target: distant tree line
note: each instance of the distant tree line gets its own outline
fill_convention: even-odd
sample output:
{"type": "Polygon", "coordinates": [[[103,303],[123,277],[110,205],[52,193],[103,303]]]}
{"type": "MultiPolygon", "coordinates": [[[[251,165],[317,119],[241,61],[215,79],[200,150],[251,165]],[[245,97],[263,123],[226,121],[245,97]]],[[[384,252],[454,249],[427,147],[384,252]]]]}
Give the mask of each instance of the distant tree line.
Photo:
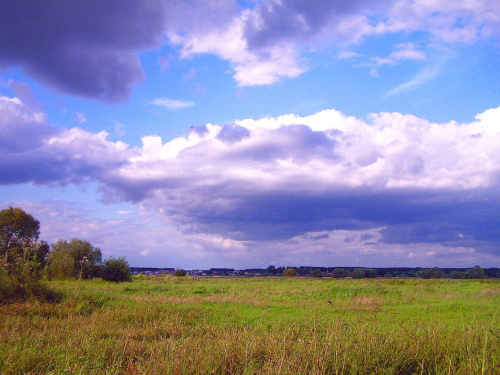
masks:
{"type": "MultiPolygon", "coordinates": [[[[417,267],[413,268],[405,267],[393,267],[389,268],[385,267],[377,268],[343,267],[319,267],[301,266],[299,267],[292,267],[296,272],[296,276],[309,277],[358,278],[395,277],[416,277],[426,279],[448,278],[461,279],[500,278],[500,268],[484,268],[477,266],[470,268],[425,268],[417,267]]],[[[290,267],[276,267],[272,265],[265,269],[246,269],[239,272],[244,272],[253,271],[254,273],[261,272],[263,276],[276,276],[283,275],[284,271],[290,267]]]]}
{"type": "Polygon", "coordinates": [[[103,262],[101,250],[94,246],[90,242],[75,238],[69,241],[60,240],[50,246],[47,242],[39,240],[40,230],[40,222],[19,208],[10,207],[0,211],[0,301],[6,301],[14,299],[37,298],[49,297],[49,292],[42,280],[49,279],[59,280],[72,279],[89,279],[97,276],[109,281],[129,281],[131,276],[130,268],[125,258],[110,258],[103,262]]]}

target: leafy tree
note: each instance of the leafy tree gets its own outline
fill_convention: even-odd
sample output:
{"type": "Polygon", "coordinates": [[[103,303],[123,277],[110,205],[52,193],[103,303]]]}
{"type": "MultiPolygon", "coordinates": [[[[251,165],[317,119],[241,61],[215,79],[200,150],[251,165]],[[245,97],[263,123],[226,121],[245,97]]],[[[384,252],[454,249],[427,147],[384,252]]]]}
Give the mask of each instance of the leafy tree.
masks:
{"type": "MultiPolygon", "coordinates": [[[[23,244],[27,244],[31,242],[36,242],[40,233],[40,223],[31,215],[26,213],[20,208],[8,207],[10,208],[0,211],[0,250],[2,255],[6,255],[8,260],[11,261],[23,252],[23,244]]],[[[29,246],[25,246],[24,249],[29,248],[29,246]]]]}
{"type": "Polygon", "coordinates": [[[335,278],[344,278],[348,276],[348,272],[345,269],[341,268],[335,268],[332,272],[332,277],[335,278]]]}
{"type": "Polygon", "coordinates": [[[314,277],[319,278],[323,277],[323,273],[318,269],[316,269],[312,271],[308,276],[310,277],[314,277]]]}
{"type": "Polygon", "coordinates": [[[446,277],[446,273],[441,269],[437,267],[433,267],[429,272],[430,274],[430,278],[435,279],[445,278],[446,277]]]}
{"type": "Polygon", "coordinates": [[[275,266],[273,265],[271,265],[266,269],[266,273],[270,274],[275,275],[277,271],[275,266]]]}
{"type": "Polygon", "coordinates": [[[423,279],[430,279],[430,270],[428,269],[422,269],[424,270],[420,270],[417,272],[417,276],[423,279]]]}
{"type": "Polygon", "coordinates": [[[483,268],[479,266],[474,266],[476,267],[466,270],[465,273],[464,278],[469,279],[481,279],[487,277],[483,268]]]}
{"type": "Polygon", "coordinates": [[[377,271],[374,269],[365,269],[365,277],[368,278],[376,278],[377,276],[377,271]]]}
{"type": "Polygon", "coordinates": [[[366,274],[365,269],[361,268],[358,268],[354,270],[352,274],[352,278],[357,279],[365,278],[366,276],[366,274]]]}
{"type": "Polygon", "coordinates": [[[435,267],[431,269],[424,269],[417,272],[417,276],[424,279],[437,279],[446,277],[446,276],[445,272],[441,269],[437,267],[435,267]]]}
{"type": "Polygon", "coordinates": [[[92,245],[90,242],[75,238],[70,241],[60,240],[52,245],[52,250],[49,259],[49,273],[52,278],[57,279],[79,278],[84,279],[88,279],[97,276],[102,262],[102,254],[100,249],[92,245]]]}
{"type": "Polygon", "coordinates": [[[42,281],[42,272],[46,262],[48,253],[50,249],[47,243],[42,241],[38,241],[40,223],[29,214],[25,213],[22,209],[10,207],[0,212],[0,300],[5,301],[15,299],[35,298],[48,296],[49,290],[42,281]]]}
{"type": "Polygon", "coordinates": [[[103,268],[101,274],[102,279],[108,281],[118,282],[131,281],[131,271],[129,265],[124,257],[120,257],[116,258],[110,257],[105,263],[103,268]]]}
{"type": "Polygon", "coordinates": [[[451,272],[450,277],[454,279],[464,279],[465,277],[465,272],[461,271],[458,271],[456,270],[451,272]]]}
{"type": "Polygon", "coordinates": [[[296,277],[297,273],[297,271],[296,270],[292,268],[287,268],[289,269],[285,269],[283,272],[286,277],[296,277]]]}
{"type": "Polygon", "coordinates": [[[176,270],[173,274],[173,276],[182,277],[186,276],[187,272],[183,269],[176,269],[176,270]]]}

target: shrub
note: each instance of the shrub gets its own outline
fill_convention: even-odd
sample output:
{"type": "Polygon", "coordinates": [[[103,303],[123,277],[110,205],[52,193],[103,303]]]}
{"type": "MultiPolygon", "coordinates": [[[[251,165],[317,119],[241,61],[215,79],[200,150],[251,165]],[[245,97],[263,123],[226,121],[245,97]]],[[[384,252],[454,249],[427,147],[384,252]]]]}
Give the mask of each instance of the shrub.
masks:
{"type": "Polygon", "coordinates": [[[53,299],[55,296],[52,291],[48,288],[42,279],[43,272],[42,266],[37,259],[37,255],[39,252],[39,247],[45,245],[37,242],[31,242],[21,245],[22,250],[16,254],[11,254],[10,258],[6,255],[0,257],[0,301],[4,302],[16,300],[35,299],[53,299]]]}
{"type": "Polygon", "coordinates": [[[52,245],[52,250],[49,256],[49,274],[52,279],[67,279],[71,278],[88,279],[98,276],[102,261],[102,255],[101,250],[93,245],[89,242],[74,237],[71,241],[60,240],[52,245]]]}
{"type": "Polygon", "coordinates": [[[295,269],[291,268],[289,268],[283,271],[283,272],[286,277],[296,277],[297,273],[295,269]]]}
{"type": "Polygon", "coordinates": [[[365,269],[361,268],[358,268],[354,270],[352,274],[352,278],[357,279],[365,278],[366,276],[366,274],[365,269]]]}
{"type": "Polygon", "coordinates": [[[469,279],[482,279],[487,277],[483,268],[479,266],[475,266],[474,268],[469,269],[465,271],[464,278],[469,279]]]}
{"type": "Polygon", "coordinates": [[[348,276],[348,272],[345,269],[341,268],[335,268],[332,272],[332,277],[337,278],[344,278],[348,276]]]}
{"type": "Polygon", "coordinates": [[[114,258],[111,257],[106,261],[101,273],[102,279],[107,281],[118,282],[131,281],[131,271],[129,265],[124,257],[114,258]]]}
{"type": "Polygon", "coordinates": [[[173,274],[173,276],[182,277],[186,276],[187,272],[183,269],[176,269],[176,270],[173,274]]]}
{"type": "Polygon", "coordinates": [[[323,272],[322,274],[321,270],[317,269],[315,270],[314,270],[307,276],[312,277],[320,278],[323,277],[323,272]]]}

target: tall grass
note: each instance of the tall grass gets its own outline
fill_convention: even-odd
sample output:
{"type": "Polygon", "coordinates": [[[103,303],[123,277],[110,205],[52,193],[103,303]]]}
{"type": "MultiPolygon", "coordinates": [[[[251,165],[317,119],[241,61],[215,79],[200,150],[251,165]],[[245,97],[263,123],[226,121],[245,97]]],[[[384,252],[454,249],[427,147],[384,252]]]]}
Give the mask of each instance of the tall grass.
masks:
{"type": "Polygon", "coordinates": [[[2,321],[0,332],[0,374],[57,374],[66,373],[91,374],[496,374],[500,368],[500,324],[497,312],[500,293],[500,283],[496,281],[483,282],[463,280],[325,280],[297,279],[177,279],[160,277],[123,284],[113,284],[100,281],[54,282],[50,284],[65,296],[61,303],[22,303],[0,306],[2,321]]]}

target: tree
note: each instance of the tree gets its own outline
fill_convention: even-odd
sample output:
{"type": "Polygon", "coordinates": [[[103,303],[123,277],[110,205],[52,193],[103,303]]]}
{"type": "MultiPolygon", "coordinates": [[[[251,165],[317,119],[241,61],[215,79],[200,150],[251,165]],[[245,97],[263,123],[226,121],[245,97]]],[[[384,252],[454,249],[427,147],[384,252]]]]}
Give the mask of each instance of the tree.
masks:
{"type": "Polygon", "coordinates": [[[434,279],[445,278],[446,276],[445,272],[441,269],[437,267],[435,267],[431,269],[424,269],[417,272],[417,276],[424,279],[434,279]]]}
{"type": "Polygon", "coordinates": [[[75,238],[70,241],[60,240],[52,245],[52,250],[49,256],[49,273],[52,278],[57,279],[77,278],[88,279],[97,276],[99,270],[102,262],[102,254],[100,249],[92,245],[90,242],[75,238]]]}
{"type": "Polygon", "coordinates": [[[124,257],[120,257],[116,258],[110,257],[105,263],[103,268],[101,274],[102,279],[108,281],[118,282],[131,281],[131,271],[128,263],[124,257]]]}
{"type": "Polygon", "coordinates": [[[296,277],[297,273],[295,269],[291,268],[287,268],[289,269],[285,269],[283,272],[286,277],[296,277]]]}
{"type": "Polygon", "coordinates": [[[42,241],[38,241],[39,231],[40,226],[39,221],[35,219],[29,214],[25,213],[22,209],[9,207],[0,212],[0,300],[5,301],[13,299],[22,299],[34,297],[36,298],[48,296],[49,290],[42,281],[43,269],[46,263],[48,253],[50,249],[47,243],[42,241]]]}
{"type": "Polygon", "coordinates": [[[368,278],[376,278],[377,276],[377,271],[374,269],[365,269],[365,277],[368,278]]]}
{"type": "Polygon", "coordinates": [[[10,208],[0,211],[0,246],[1,254],[8,257],[6,258],[11,261],[23,252],[23,245],[32,242],[36,242],[40,233],[40,223],[31,215],[26,213],[20,208],[8,207],[10,208]]]}
{"type": "Polygon", "coordinates": [[[479,266],[474,266],[476,267],[466,270],[465,273],[464,278],[469,279],[482,279],[486,277],[486,276],[485,272],[483,268],[479,266]]]}
{"type": "Polygon", "coordinates": [[[352,274],[352,278],[357,279],[365,278],[366,276],[366,274],[365,269],[361,268],[358,268],[354,270],[352,274]]]}
{"type": "Polygon", "coordinates": [[[187,272],[183,269],[176,269],[176,270],[173,274],[173,276],[182,277],[186,276],[187,272]]]}
{"type": "Polygon", "coordinates": [[[311,272],[310,272],[308,276],[310,277],[314,277],[319,278],[323,277],[323,273],[318,269],[316,269],[311,272]]]}
{"type": "Polygon", "coordinates": [[[437,267],[433,267],[435,268],[430,269],[429,274],[430,274],[430,278],[435,279],[439,279],[444,278],[446,277],[446,273],[441,269],[437,267]]]}
{"type": "Polygon", "coordinates": [[[275,266],[273,265],[271,265],[266,269],[266,273],[270,274],[275,275],[277,271],[275,266]]]}
{"type": "Polygon", "coordinates": [[[341,268],[335,268],[332,272],[332,277],[335,278],[344,278],[348,276],[348,272],[345,269],[341,268]]]}

